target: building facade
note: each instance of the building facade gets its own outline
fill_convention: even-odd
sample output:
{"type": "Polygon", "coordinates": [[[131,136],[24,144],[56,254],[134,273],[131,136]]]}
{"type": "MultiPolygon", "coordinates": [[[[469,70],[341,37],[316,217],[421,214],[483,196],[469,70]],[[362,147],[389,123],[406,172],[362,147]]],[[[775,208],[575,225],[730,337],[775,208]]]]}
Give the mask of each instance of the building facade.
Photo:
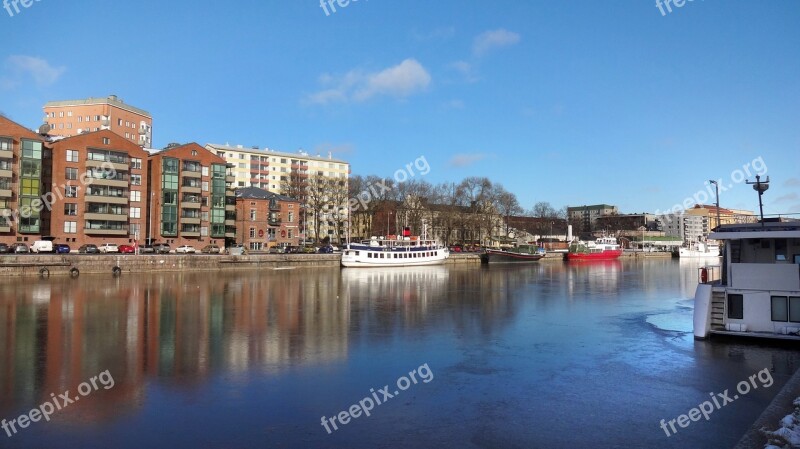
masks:
{"type": "Polygon", "coordinates": [[[0,115],[0,242],[8,244],[19,242],[31,242],[39,239],[49,231],[43,226],[41,210],[43,205],[42,197],[44,188],[43,178],[47,164],[43,137],[0,115]]]}
{"type": "Polygon", "coordinates": [[[568,207],[568,218],[570,223],[582,226],[582,231],[585,232],[596,230],[597,226],[597,219],[602,216],[618,214],[618,208],[615,206],[604,204],[599,204],[597,205],[575,207],[568,207]]]}
{"type": "Polygon", "coordinates": [[[235,240],[235,207],[234,192],[231,187],[234,178],[227,176],[227,166],[224,160],[195,143],[170,147],[149,156],[150,178],[148,189],[151,204],[146,236],[151,242],[166,243],[174,247],[182,245],[190,245],[199,250],[207,244],[215,244],[223,248],[235,240]]]}
{"type": "Polygon", "coordinates": [[[148,153],[131,141],[107,130],[73,136],[50,143],[50,173],[44,176],[52,205],[43,211],[43,222],[56,243],[66,243],[75,249],[85,243],[133,244],[143,239],[147,214],[147,186],[148,172],[147,161],[148,153]]]}
{"type": "Polygon", "coordinates": [[[257,187],[244,187],[236,190],[236,228],[237,234],[236,241],[252,251],[265,251],[272,247],[279,246],[298,246],[300,241],[300,202],[294,199],[273,193],[257,187]]]}
{"type": "Polygon", "coordinates": [[[350,173],[350,164],[345,161],[317,156],[311,156],[305,152],[291,153],[279,152],[268,149],[246,148],[240,145],[236,146],[213,144],[207,144],[206,149],[223,158],[233,166],[232,170],[235,177],[235,187],[257,187],[279,194],[286,194],[282,185],[289,181],[292,175],[306,177],[323,176],[329,178],[347,180],[350,173]]]}
{"type": "Polygon", "coordinates": [[[70,137],[84,133],[105,130],[109,130],[131,142],[143,147],[149,148],[152,144],[152,116],[147,111],[128,105],[114,95],[103,98],[89,98],[76,100],[56,101],[47,102],[43,108],[45,116],[44,121],[50,128],[48,135],[55,137],[70,137]]]}

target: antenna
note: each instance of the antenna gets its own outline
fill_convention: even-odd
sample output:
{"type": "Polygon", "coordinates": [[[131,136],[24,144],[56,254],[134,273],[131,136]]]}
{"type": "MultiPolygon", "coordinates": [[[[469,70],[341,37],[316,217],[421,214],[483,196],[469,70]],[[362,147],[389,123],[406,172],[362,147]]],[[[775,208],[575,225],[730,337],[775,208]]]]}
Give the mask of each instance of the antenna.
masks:
{"type": "Polygon", "coordinates": [[[763,204],[762,200],[762,196],[765,191],[769,189],[769,175],[764,182],[760,181],[760,175],[756,175],[756,182],[751,182],[747,181],[746,184],[753,185],[753,189],[757,191],[759,196],[759,202],[761,222],[762,228],[764,225],[763,204]]]}

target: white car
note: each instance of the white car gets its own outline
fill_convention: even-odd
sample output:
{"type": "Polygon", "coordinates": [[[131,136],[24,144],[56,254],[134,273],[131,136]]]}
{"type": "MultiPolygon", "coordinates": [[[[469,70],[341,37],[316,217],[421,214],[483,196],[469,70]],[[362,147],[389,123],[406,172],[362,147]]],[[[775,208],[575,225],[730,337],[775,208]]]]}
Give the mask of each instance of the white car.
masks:
{"type": "Polygon", "coordinates": [[[100,253],[120,253],[118,245],[111,243],[105,243],[98,246],[98,249],[100,253]]]}
{"type": "Polygon", "coordinates": [[[176,254],[192,254],[196,253],[196,252],[195,248],[189,245],[181,245],[176,248],[175,251],[176,254]]]}

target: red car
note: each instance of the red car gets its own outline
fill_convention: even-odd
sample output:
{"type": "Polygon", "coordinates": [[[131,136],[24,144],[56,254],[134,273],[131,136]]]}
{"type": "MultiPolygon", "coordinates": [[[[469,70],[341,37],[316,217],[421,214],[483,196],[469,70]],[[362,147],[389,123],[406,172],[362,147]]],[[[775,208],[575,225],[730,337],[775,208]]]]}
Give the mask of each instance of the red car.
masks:
{"type": "Polygon", "coordinates": [[[136,249],[132,246],[128,245],[119,245],[119,252],[125,254],[134,254],[136,249]]]}

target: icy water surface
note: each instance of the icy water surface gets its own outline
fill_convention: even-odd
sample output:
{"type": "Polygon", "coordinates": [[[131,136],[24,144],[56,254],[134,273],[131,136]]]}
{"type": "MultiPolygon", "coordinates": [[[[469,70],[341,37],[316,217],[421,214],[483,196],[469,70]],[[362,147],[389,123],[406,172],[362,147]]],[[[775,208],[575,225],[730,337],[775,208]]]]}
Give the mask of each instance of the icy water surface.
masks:
{"type": "Polygon", "coordinates": [[[225,274],[209,273],[37,280],[6,280],[0,288],[0,417],[10,421],[35,408],[45,412],[62,395],[77,400],[50,414],[14,432],[0,430],[0,448],[655,448],[726,448],[736,443],[800,364],[800,353],[794,348],[730,341],[695,342],[691,336],[692,297],[697,277],[696,264],[659,260],[583,264],[541,263],[524,266],[267,270],[225,274]],[[709,393],[734,392],[738,383],[759,372],[775,381],[770,387],[756,379],[757,388],[667,438],[659,423],[677,418],[710,398],[709,393]]]}

